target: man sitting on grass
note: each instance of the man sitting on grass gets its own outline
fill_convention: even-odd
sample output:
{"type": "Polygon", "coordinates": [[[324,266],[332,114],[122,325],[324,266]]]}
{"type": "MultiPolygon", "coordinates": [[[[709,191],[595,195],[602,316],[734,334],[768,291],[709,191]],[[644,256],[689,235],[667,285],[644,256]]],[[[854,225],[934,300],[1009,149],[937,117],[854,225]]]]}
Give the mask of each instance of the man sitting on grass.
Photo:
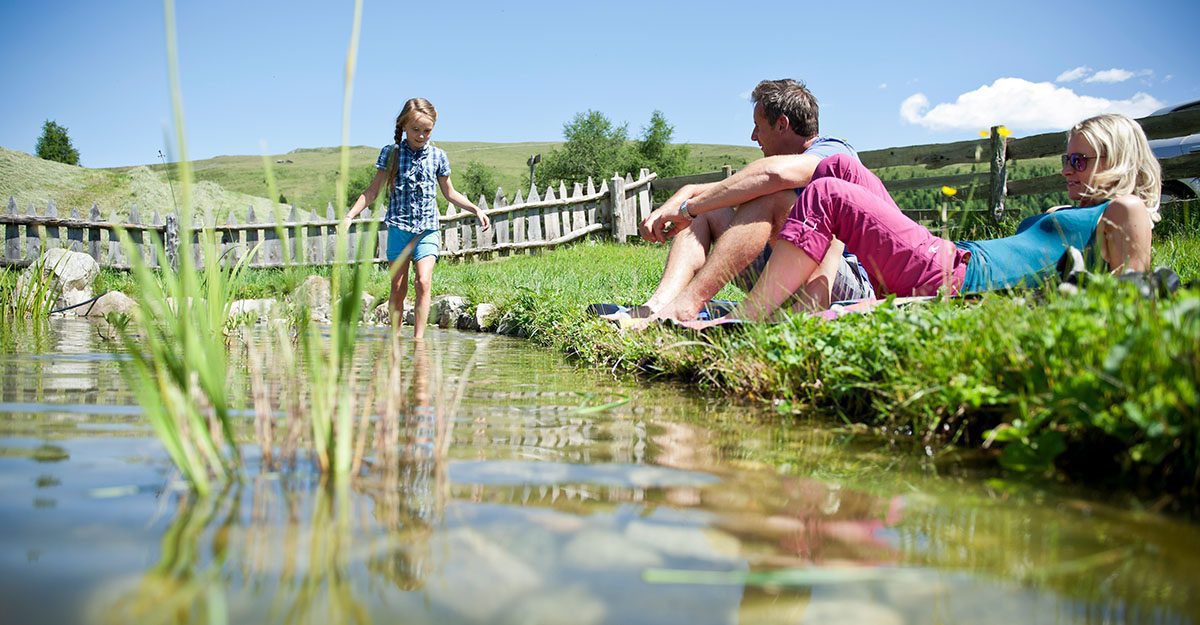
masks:
{"type": "MultiPolygon", "coordinates": [[[[760,146],[764,156],[723,181],[683,187],[641,223],[642,238],[659,243],[674,238],[658,288],[643,305],[634,309],[634,316],[655,319],[694,320],[707,302],[730,280],[746,291],[750,291],[770,255],[769,243],[779,231],[800,190],[809,183],[818,164],[826,158],[840,153],[858,159],[853,149],[843,140],[819,136],[818,102],[804,84],[790,79],[761,81],[752,93],[754,128],[750,138],[760,146]]],[[[825,309],[834,301],[874,297],[874,289],[854,256],[843,256],[843,245],[833,244],[811,279],[796,291],[796,303],[810,310],[825,309]]]]}

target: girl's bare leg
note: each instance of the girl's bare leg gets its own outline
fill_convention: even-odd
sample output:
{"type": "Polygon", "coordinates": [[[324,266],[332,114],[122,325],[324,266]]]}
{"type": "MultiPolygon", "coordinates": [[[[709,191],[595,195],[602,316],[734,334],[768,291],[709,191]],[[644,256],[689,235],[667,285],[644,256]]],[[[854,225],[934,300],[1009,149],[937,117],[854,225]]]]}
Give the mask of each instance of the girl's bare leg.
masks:
{"type": "Polygon", "coordinates": [[[416,261],[415,270],[415,307],[414,338],[422,338],[427,324],[427,320],[431,305],[431,286],[433,273],[437,258],[436,256],[427,256],[416,261]]]}

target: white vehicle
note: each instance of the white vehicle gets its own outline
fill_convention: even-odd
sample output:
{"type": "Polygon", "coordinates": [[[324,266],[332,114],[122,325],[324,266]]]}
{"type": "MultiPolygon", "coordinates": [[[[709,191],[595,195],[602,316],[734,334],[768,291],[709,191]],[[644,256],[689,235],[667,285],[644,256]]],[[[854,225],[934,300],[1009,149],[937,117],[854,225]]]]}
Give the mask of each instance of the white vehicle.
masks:
{"type": "MultiPolygon", "coordinates": [[[[1155,156],[1161,160],[1191,154],[1200,153],[1200,133],[1195,133],[1190,135],[1148,141],[1155,156]]],[[[1200,177],[1191,177],[1187,178],[1163,180],[1162,200],[1164,203],[1176,200],[1185,200],[1200,197],[1200,177]]],[[[1156,111],[1151,115],[1157,115],[1186,110],[1200,108],[1200,99],[1178,105],[1167,107],[1156,111]]]]}

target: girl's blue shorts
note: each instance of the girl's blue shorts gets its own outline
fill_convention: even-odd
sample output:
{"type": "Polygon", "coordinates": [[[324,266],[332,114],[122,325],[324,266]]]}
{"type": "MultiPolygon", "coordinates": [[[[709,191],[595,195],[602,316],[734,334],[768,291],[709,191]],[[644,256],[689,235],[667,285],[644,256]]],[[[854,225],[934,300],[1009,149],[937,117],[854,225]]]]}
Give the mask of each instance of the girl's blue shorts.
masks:
{"type": "Polygon", "coordinates": [[[388,262],[394,262],[411,242],[416,238],[416,243],[411,255],[411,260],[416,261],[428,256],[438,257],[440,253],[440,230],[427,230],[420,233],[413,233],[389,225],[387,232],[387,248],[386,253],[388,262]]]}

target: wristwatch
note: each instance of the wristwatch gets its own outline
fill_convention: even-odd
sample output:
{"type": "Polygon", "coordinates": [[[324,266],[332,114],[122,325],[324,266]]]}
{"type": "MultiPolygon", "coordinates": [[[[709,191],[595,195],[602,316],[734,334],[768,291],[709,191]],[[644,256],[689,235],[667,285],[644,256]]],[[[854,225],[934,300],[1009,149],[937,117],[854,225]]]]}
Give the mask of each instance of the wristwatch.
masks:
{"type": "Polygon", "coordinates": [[[688,210],[688,200],[684,200],[680,205],[678,210],[678,214],[687,218],[690,220],[694,219],[694,217],[688,210]]]}

